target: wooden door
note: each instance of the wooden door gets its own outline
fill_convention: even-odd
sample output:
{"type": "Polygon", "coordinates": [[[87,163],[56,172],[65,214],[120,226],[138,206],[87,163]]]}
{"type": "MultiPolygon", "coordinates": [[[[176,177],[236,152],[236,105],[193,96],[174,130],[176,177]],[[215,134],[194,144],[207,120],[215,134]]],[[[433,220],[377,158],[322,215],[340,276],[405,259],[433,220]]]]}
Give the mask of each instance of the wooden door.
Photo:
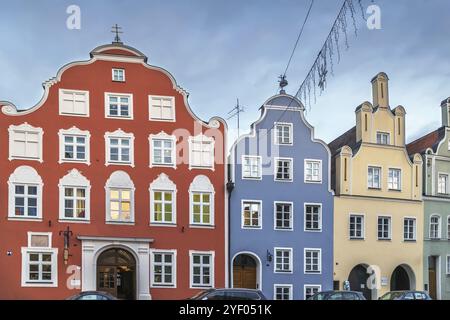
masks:
{"type": "Polygon", "coordinates": [[[437,258],[433,256],[430,256],[428,260],[428,267],[429,287],[429,293],[432,299],[435,300],[437,299],[437,287],[436,278],[437,274],[436,269],[436,262],[437,258]]]}
{"type": "Polygon", "coordinates": [[[234,266],[233,271],[233,287],[236,288],[259,289],[257,288],[256,273],[256,266],[234,266]]]}
{"type": "Polygon", "coordinates": [[[114,296],[115,297],[117,297],[117,268],[115,267],[101,266],[98,267],[97,280],[97,287],[98,291],[101,291],[106,292],[114,296]]]}

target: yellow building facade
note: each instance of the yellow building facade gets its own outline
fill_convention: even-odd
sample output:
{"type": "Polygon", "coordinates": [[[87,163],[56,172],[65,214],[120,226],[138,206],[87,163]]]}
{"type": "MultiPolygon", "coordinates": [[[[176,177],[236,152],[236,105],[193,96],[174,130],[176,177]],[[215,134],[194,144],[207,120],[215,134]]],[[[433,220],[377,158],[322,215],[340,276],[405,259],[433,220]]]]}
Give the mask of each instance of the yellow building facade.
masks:
{"type": "Polygon", "coordinates": [[[373,96],[373,103],[365,102],[356,109],[356,126],[335,140],[331,142],[333,183],[336,194],[334,205],[334,279],[335,289],[349,289],[363,292],[367,299],[376,299],[388,291],[414,289],[423,290],[423,216],[422,187],[422,160],[419,154],[409,157],[405,145],[405,109],[401,106],[391,109],[389,103],[389,79],[385,73],[380,73],[372,80],[373,96]]]}

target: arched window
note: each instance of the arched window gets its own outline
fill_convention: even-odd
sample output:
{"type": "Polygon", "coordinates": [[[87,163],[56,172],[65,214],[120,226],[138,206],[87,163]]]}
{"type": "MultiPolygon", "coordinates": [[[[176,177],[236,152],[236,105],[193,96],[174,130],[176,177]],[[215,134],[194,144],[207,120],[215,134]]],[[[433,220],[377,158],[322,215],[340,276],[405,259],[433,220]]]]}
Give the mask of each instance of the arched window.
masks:
{"type": "Polygon", "coordinates": [[[110,223],[134,223],[134,194],[135,188],[133,182],[128,174],[123,171],[117,171],[112,173],[105,186],[106,196],[106,221],[110,223]]]}
{"type": "Polygon", "coordinates": [[[59,181],[59,216],[60,220],[73,221],[81,220],[82,221],[90,221],[90,181],[82,175],[77,169],[73,169],[59,181]]]}
{"type": "Polygon", "coordinates": [[[149,192],[150,190],[150,222],[153,224],[176,224],[176,192],[177,192],[175,183],[172,182],[166,174],[162,173],[150,185],[149,192]]]}
{"type": "Polygon", "coordinates": [[[209,179],[209,178],[203,175],[200,175],[195,177],[189,188],[190,200],[190,221],[191,225],[196,226],[214,226],[214,188],[209,179]]]}
{"type": "Polygon", "coordinates": [[[432,215],[430,218],[430,239],[440,239],[441,233],[440,220],[440,216],[436,215],[432,215]]]}
{"type": "Polygon", "coordinates": [[[35,169],[29,166],[22,166],[15,169],[15,170],[10,176],[8,181],[9,193],[9,197],[8,206],[9,204],[8,215],[9,219],[31,219],[42,220],[42,191],[43,183],[41,178],[35,169]]]}

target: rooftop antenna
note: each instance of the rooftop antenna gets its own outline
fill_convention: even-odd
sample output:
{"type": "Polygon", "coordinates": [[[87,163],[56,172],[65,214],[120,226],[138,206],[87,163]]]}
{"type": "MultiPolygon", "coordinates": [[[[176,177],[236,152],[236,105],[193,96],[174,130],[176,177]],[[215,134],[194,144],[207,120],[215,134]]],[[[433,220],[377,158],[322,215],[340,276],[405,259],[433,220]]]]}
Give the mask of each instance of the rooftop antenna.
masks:
{"type": "Polygon", "coordinates": [[[283,89],[288,85],[288,81],[286,79],[286,75],[280,75],[279,78],[281,80],[277,81],[279,82],[280,92],[280,94],[286,94],[286,91],[283,89]]]}
{"type": "Polygon", "coordinates": [[[119,34],[123,34],[122,30],[121,32],[122,27],[118,26],[118,24],[116,24],[112,27],[112,31],[111,32],[115,34],[115,38],[114,39],[113,44],[123,44],[120,38],[119,34]]]}
{"type": "Polygon", "coordinates": [[[237,99],[237,103],[235,107],[228,113],[229,117],[228,116],[227,120],[233,119],[231,118],[237,117],[237,121],[238,137],[240,136],[240,115],[243,111],[244,113],[244,107],[240,105],[239,100],[240,99],[237,99]]]}

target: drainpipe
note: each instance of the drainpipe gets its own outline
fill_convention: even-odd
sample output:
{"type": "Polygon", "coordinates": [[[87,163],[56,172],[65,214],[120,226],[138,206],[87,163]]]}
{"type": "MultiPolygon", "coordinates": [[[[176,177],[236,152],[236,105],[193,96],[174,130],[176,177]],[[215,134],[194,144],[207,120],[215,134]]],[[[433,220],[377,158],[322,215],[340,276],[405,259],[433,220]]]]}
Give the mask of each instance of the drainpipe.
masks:
{"type": "Polygon", "coordinates": [[[231,252],[231,248],[230,244],[231,240],[230,238],[231,232],[231,200],[231,194],[235,186],[234,182],[233,181],[229,180],[226,185],[227,190],[228,194],[228,231],[227,229],[228,235],[228,284],[228,288],[232,288],[231,277],[232,269],[231,252]]]}

